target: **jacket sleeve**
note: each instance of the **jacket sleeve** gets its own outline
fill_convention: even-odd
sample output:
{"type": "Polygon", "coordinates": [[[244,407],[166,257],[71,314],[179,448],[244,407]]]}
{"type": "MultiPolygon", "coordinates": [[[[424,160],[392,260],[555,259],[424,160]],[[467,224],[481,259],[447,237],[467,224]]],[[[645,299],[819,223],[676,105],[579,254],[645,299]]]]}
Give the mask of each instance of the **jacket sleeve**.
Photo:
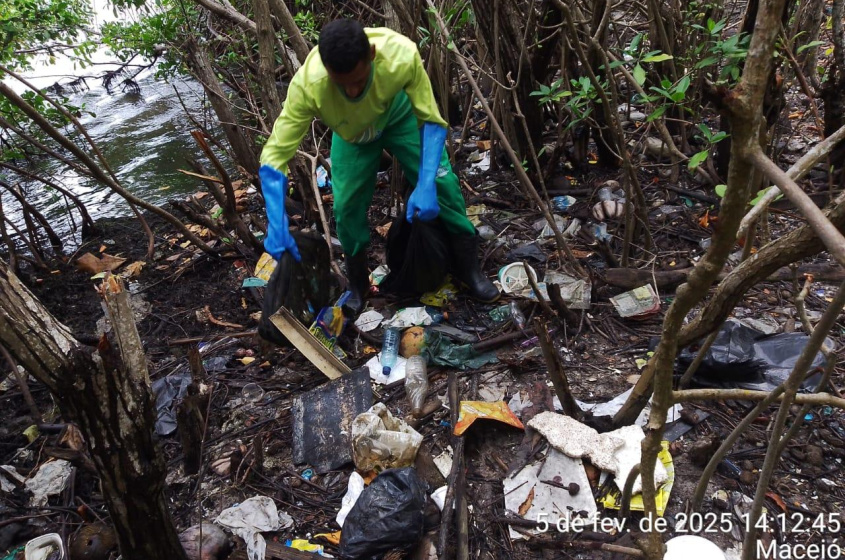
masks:
{"type": "Polygon", "coordinates": [[[413,51],[410,73],[410,78],[404,89],[409,98],[420,127],[425,123],[433,123],[448,128],[446,121],[442,118],[435,100],[431,83],[423,65],[420,55],[415,45],[412,45],[413,51]]]}
{"type": "Polygon", "coordinates": [[[306,133],[311,122],[315,115],[313,108],[313,102],[304,90],[295,75],[288,89],[287,96],[281,114],[276,120],[271,134],[261,153],[260,160],[261,165],[268,165],[286,174],[289,161],[293,158],[306,133]]]}

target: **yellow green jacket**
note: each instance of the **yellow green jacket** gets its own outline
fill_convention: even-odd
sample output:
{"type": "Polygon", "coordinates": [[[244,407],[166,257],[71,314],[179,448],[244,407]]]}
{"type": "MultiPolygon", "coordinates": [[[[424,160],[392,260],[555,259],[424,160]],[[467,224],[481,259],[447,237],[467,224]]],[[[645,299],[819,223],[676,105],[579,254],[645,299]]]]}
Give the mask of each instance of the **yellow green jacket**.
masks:
{"type": "Polygon", "coordinates": [[[365,28],[366,35],[376,50],[369,81],[364,92],[359,98],[352,100],[336,85],[331,81],[321,59],[317,48],[313,49],[290,83],[283,109],[262,152],[260,162],[286,173],[288,163],[294,156],[314,117],[320,118],[331,130],[350,143],[366,143],[379,139],[386,124],[390,107],[396,95],[403,89],[407,94],[420,125],[427,122],[447,126],[440,113],[435,101],[431,85],[416,45],[408,38],[387,28],[365,28]]]}

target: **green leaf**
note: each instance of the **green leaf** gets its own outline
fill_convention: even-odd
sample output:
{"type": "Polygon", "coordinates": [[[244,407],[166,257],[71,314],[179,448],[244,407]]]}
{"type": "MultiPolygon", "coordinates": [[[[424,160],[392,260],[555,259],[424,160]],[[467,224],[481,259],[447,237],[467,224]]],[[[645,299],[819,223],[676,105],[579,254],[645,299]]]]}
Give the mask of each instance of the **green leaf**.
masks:
{"type": "Polygon", "coordinates": [[[639,63],[633,68],[633,76],[636,81],[638,85],[642,86],[645,82],[646,78],[646,75],[645,71],[639,63]]]}
{"type": "Polygon", "coordinates": [[[667,107],[663,105],[659,107],[652,113],[647,117],[646,122],[651,122],[661,117],[666,111],[667,107]]]}
{"type": "Polygon", "coordinates": [[[727,187],[728,186],[724,184],[720,184],[715,186],[714,191],[715,189],[715,194],[720,197],[724,197],[726,192],[727,187]]]}
{"type": "Polygon", "coordinates": [[[707,158],[709,154],[709,150],[702,150],[691,157],[688,163],[688,169],[693,170],[703,163],[707,158]]]}
{"type": "Polygon", "coordinates": [[[820,46],[824,44],[823,40],[821,41],[816,40],[818,41],[813,41],[805,45],[800,46],[796,51],[796,54],[800,54],[806,50],[812,48],[820,46]]]}
{"type": "Polygon", "coordinates": [[[710,56],[700,61],[695,65],[695,69],[701,69],[718,63],[718,57],[710,56]]]}
{"type": "Polygon", "coordinates": [[[660,62],[669,60],[673,59],[673,56],[665,53],[655,54],[657,55],[648,56],[643,59],[643,62],[660,62]]]}
{"type": "Polygon", "coordinates": [[[690,85],[691,81],[689,75],[682,77],[675,89],[677,92],[685,93],[688,89],[690,85]]]}

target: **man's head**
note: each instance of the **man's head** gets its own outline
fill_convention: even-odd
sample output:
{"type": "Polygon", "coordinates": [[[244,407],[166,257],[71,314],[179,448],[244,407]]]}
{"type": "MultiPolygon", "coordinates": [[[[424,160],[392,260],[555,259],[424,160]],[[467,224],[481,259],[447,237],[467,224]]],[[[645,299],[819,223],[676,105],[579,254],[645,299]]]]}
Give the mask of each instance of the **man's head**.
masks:
{"type": "Polygon", "coordinates": [[[320,34],[318,47],[321,59],[328,72],[330,79],[335,83],[351,98],[357,98],[364,92],[370,76],[371,63],[375,56],[375,46],[370,44],[362,26],[358,21],[350,19],[337,19],[324,26],[320,34]]]}

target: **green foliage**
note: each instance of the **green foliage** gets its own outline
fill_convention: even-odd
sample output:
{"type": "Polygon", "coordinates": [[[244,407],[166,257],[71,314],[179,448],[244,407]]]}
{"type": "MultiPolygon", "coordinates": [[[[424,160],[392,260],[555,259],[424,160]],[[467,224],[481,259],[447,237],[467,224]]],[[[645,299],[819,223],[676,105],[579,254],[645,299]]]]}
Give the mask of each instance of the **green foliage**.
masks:
{"type": "MultiPolygon", "coordinates": [[[[765,194],[769,189],[767,188],[758,191],[757,195],[749,203],[750,206],[755,206],[759,204],[765,194]]],[[[714,190],[716,195],[720,197],[720,198],[724,198],[728,186],[724,184],[720,184],[715,186],[714,190]]],[[[783,196],[783,194],[779,194],[774,200],[780,200],[783,196]]]]}
{"type": "Polygon", "coordinates": [[[714,134],[705,123],[700,123],[696,126],[702,134],[696,136],[697,139],[701,140],[706,144],[706,148],[693,155],[688,162],[688,169],[693,170],[704,162],[709,155],[711,148],[717,143],[723,140],[729,136],[726,132],[720,131],[714,134]]]}
{"type": "Polygon", "coordinates": [[[35,54],[46,54],[51,60],[57,50],[69,51],[85,63],[96,46],[91,42],[83,39],[84,32],[90,24],[92,15],[89,0],[0,0],[0,62],[15,69],[28,70],[32,68],[31,62],[35,54]]]}
{"type": "Polygon", "coordinates": [[[319,29],[317,20],[313,11],[301,11],[294,15],[294,20],[305,39],[313,43],[316,43],[319,36],[319,29]]]}
{"type": "MultiPolygon", "coordinates": [[[[539,89],[530,93],[531,96],[539,97],[540,105],[554,104],[565,98],[569,98],[564,107],[568,109],[572,116],[565,130],[567,130],[588,118],[592,112],[594,103],[601,103],[600,96],[589,77],[584,76],[576,80],[570,80],[571,89],[563,89],[563,79],[558,79],[549,86],[540,85],[539,89]]],[[[606,92],[609,84],[605,82],[601,86],[606,92]]]]}
{"type": "Polygon", "coordinates": [[[738,33],[726,38],[721,37],[727,23],[724,19],[717,22],[708,18],[705,25],[695,24],[690,26],[701,33],[706,39],[693,49],[693,54],[700,59],[693,65],[696,70],[702,70],[713,67],[718,68],[718,74],[714,75],[708,71],[704,71],[707,77],[714,80],[718,84],[731,84],[737,82],[741,74],[741,66],[747,55],[750,42],[750,35],[743,33],[738,33]]]}

